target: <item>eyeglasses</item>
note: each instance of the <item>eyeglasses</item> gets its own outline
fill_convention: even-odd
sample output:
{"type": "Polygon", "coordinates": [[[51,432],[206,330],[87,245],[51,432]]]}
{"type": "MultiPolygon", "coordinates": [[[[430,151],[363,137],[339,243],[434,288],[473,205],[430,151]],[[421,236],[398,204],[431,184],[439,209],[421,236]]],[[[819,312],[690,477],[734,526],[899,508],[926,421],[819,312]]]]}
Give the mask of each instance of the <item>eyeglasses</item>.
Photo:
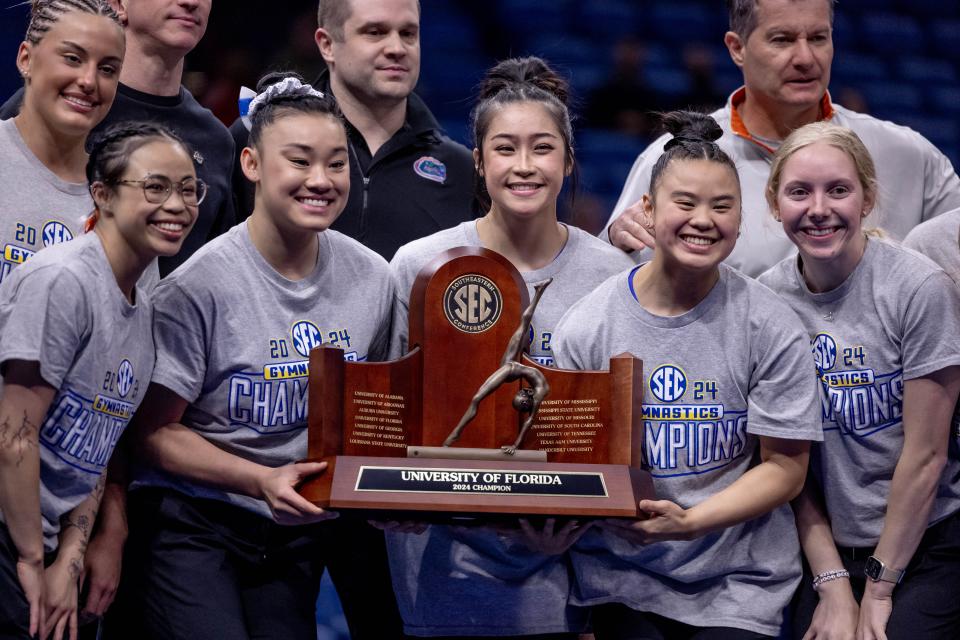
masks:
{"type": "Polygon", "coordinates": [[[187,178],[178,183],[172,182],[168,177],[161,175],[150,175],[141,180],[116,180],[114,184],[133,185],[138,185],[142,188],[146,201],[153,204],[164,204],[175,189],[181,197],[186,206],[197,206],[203,201],[207,191],[207,184],[202,179],[187,178]]]}

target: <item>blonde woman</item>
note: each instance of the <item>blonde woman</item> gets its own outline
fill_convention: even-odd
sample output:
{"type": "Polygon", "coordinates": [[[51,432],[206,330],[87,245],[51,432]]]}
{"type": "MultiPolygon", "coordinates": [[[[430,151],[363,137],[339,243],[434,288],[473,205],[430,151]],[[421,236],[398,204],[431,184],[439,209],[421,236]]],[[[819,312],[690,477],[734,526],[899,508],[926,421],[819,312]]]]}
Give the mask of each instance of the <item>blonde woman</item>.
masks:
{"type": "Polygon", "coordinates": [[[802,637],[906,638],[955,638],[960,624],[960,604],[954,596],[960,588],[960,461],[947,457],[950,421],[960,385],[960,294],[946,274],[925,258],[865,231],[865,220],[877,204],[878,188],[873,160],[855,132],[833,125],[817,122],[793,132],[776,153],[766,192],[771,209],[800,253],[764,273],[760,280],[780,294],[801,317],[812,340],[814,360],[821,385],[824,443],[813,451],[810,477],[795,505],[800,536],[810,573],[801,588],[795,628],[802,637]]]}

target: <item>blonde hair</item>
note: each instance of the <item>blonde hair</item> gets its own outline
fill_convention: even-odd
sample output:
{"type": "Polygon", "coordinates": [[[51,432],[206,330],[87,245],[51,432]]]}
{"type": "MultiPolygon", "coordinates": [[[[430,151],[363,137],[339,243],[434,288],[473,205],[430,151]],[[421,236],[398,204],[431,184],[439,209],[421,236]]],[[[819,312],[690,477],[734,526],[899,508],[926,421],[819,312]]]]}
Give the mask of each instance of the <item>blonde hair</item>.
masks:
{"type": "MultiPolygon", "coordinates": [[[[846,153],[853,162],[867,202],[871,205],[871,211],[876,208],[879,188],[875,164],[869,152],[857,134],[848,128],[826,122],[816,122],[804,126],[792,132],[782,144],[775,154],[765,190],[765,195],[771,214],[776,216],[777,196],[780,187],[783,170],[787,160],[798,151],[815,143],[825,143],[846,153]]],[[[884,235],[880,229],[864,229],[866,234],[879,237],[884,235]]]]}

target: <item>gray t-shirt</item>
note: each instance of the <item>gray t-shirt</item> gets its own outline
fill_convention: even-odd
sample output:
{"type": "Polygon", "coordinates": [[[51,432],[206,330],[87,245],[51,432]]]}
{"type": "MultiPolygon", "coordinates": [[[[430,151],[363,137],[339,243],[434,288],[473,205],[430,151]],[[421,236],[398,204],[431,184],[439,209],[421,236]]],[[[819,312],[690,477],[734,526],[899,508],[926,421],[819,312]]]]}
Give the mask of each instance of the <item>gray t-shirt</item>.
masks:
{"type": "MultiPolygon", "coordinates": [[[[820,481],[835,540],[840,546],[875,546],[881,534],[893,475],[904,442],[902,418],[904,381],[925,376],[960,362],[960,292],[941,269],[922,256],[886,241],[870,239],[859,265],[843,284],[828,293],[810,293],[795,259],[786,259],[761,276],[761,281],[779,293],[800,316],[811,338],[815,363],[822,385],[822,405],[816,415],[823,417],[824,443],[812,451],[811,464],[820,481]]],[[[929,518],[933,524],[960,509],[960,460],[950,456],[929,518]]]]}
{"type": "MultiPolygon", "coordinates": [[[[252,244],[246,221],[206,245],[158,285],[154,293],[157,360],[152,382],[165,386],[189,403],[181,422],[226,452],[273,468],[305,458],[307,451],[308,362],[310,350],[322,343],[342,348],[347,361],[380,361],[387,353],[393,295],[392,282],[386,262],[375,253],[334,230],[319,233],[319,255],[315,270],[302,280],[289,281],[274,270],[252,244]]],[[[243,495],[218,490],[147,468],[136,477],[135,485],[167,486],[192,496],[222,500],[270,517],[266,502],[243,495]]]]}
{"type": "MultiPolygon", "coordinates": [[[[726,265],[721,265],[719,282],[697,306],[682,315],[667,318],[649,313],[637,301],[632,290],[632,270],[617,274],[571,308],[556,328],[554,347],[558,366],[576,369],[607,369],[610,356],[629,351],[642,360],[645,379],[643,405],[644,437],[633,446],[643,448],[644,467],[651,472],[657,497],[690,508],[726,488],[759,463],[759,436],[817,441],[823,436],[815,412],[819,405],[815,378],[809,366],[808,339],[795,313],[770,290],[726,265]]],[[[615,602],[697,626],[737,627],[775,636],[782,622],[781,612],[790,600],[801,576],[798,538],[790,505],[782,505],[764,516],[691,541],[673,541],[637,546],[611,533],[595,529],[587,532],[570,551],[576,580],[573,603],[584,606],[615,602]]]]}
{"type": "MultiPolygon", "coordinates": [[[[533,285],[548,278],[555,278],[540,300],[531,324],[530,357],[541,364],[553,365],[551,345],[553,328],[571,304],[581,298],[610,276],[632,265],[632,260],[625,254],[576,227],[567,226],[568,239],[564,247],[552,262],[543,268],[521,273],[531,297],[534,292],[533,285]]],[[[407,343],[409,296],[416,277],[422,268],[443,251],[462,246],[482,247],[475,220],[471,220],[409,243],[399,249],[390,264],[396,283],[397,298],[391,345],[391,357],[399,357],[407,352],[407,343]]]]}
{"type": "MultiPolygon", "coordinates": [[[[938,264],[951,278],[960,287],[960,209],[956,209],[915,227],[904,240],[904,246],[918,251],[938,264]]],[[[960,455],[960,401],[959,399],[954,413],[952,433],[954,437],[952,442],[957,449],[958,458],[960,455]]],[[[955,340],[960,340],[958,335],[955,340]]],[[[956,314],[960,314],[959,308],[956,314]]]]}
{"type": "Polygon", "coordinates": [[[955,209],[919,225],[910,232],[905,239],[903,244],[907,247],[922,253],[935,262],[947,273],[956,284],[960,287],[960,209],[955,209]]]}
{"type": "MultiPolygon", "coordinates": [[[[585,612],[567,606],[570,586],[568,560],[564,557],[548,557],[532,552],[520,543],[507,543],[489,530],[434,526],[422,535],[388,534],[388,547],[395,589],[407,632],[416,635],[514,635],[556,633],[583,630],[586,625],[585,612]]],[[[555,278],[542,297],[532,321],[531,357],[544,364],[553,365],[551,342],[554,327],[568,307],[612,275],[633,264],[625,254],[576,227],[568,226],[568,242],[552,263],[540,269],[522,274],[531,296],[534,284],[550,277],[555,278]]],[[[408,301],[413,282],[422,268],[444,250],[462,246],[482,246],[473,220],[404,245],[390,262],[397,284],[392,352],[398,356],[406,351],[408,301]]]]}
{"type": "Polygon", "coordinates": [[[15,268],[42,248],[70,240],[82,233],[84,221],[94,208],[86,183],[69,183],[56,176],[27,147],[14,122],[10,120],[0,121],[0,155],[3,159],[3,169],[0,181],[0,243],[2,247],[0,258],[0,283],[15,268]]]}
{"type": "MultiPolygon", "coordinates": [[[[94,204],[89,192],[87,183],[70,183],[59,178],[44,165],[26,145],[13,120],[0,121],[0,156],[5,160],[0,185],[0,282],[15,268],[43,248],[71,240],[82,235],[85,222],[94,209],[94,204]]],[[[138,287],[150,292],[159,280],[158,260],[153,260],[138,281],[138,287]]]]}
{"type": "Polygon", "coordinates": [[[135,305],[129,304],[118,286],[97,234],[91,233],[42,252],[7,277],[0,286],[0,363],[16,360],[38,362],[43,380],[58,390],[40,429],[40,498],[45,548],[49,551],[57,548],[61,517],[77,506],[90,494],[107,465],[115,444],[138,406],[153,371],[155,354],[151,328],[151,304],[142,288],[137,288],[135,305]]]}

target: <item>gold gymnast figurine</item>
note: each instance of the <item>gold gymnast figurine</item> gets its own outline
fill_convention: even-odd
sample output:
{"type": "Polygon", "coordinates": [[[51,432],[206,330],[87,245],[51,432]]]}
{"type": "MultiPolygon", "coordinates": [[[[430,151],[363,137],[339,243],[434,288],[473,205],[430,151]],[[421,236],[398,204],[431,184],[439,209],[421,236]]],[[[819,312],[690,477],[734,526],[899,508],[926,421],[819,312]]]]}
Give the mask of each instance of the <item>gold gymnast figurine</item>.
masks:
{"type": "Polygon", "coordinates": [[[535,285],[535,296],[522,315],[520,325],[509,341],[499,368],[481,385],[459,423],[443,443],[446,448],[458,441],[465,427],[476,416],[480,402],[505,383],[520,379],[524,380],[531,386],[527,388],[521,387],[513,399],[513,406],[519,413],[529,413],[513,445],[506,445],[500,448],[507,454],[513,455],[520,446],[535,417],[542,400],[546,397],[550,389],[545,377],[538,369],[522,364],[518,360],[525,349],[524,340],[528,333],[533,315],[543,292],[552,281],[551,277],[535,285]]]}

